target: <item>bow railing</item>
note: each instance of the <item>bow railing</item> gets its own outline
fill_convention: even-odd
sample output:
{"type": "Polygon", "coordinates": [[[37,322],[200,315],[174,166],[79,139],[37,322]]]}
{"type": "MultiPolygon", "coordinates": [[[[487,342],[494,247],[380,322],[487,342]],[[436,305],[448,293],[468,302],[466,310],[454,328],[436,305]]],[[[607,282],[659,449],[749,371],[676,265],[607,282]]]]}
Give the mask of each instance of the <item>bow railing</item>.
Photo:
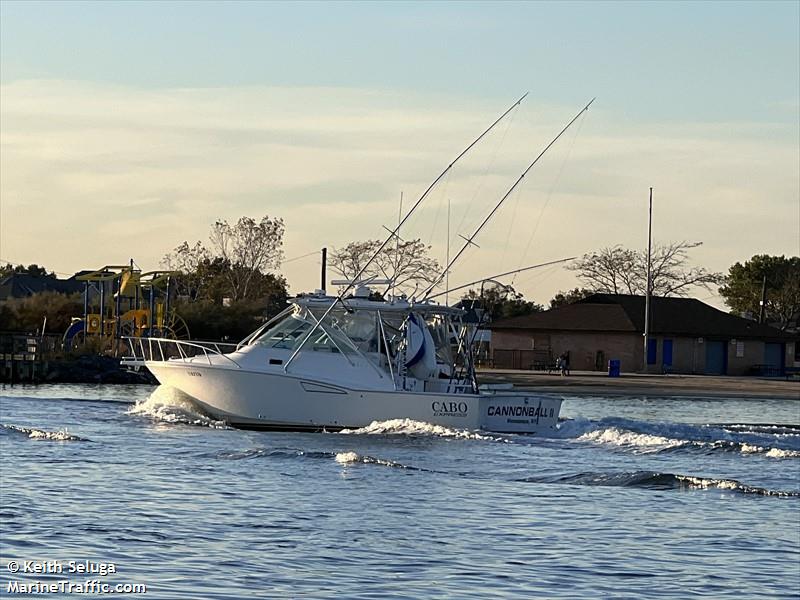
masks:
{"type": "Polygon", "coordinates": [[[128,343],[132,355],[121,359],[121,365],[134,367],[143,366],[147,362],[183,362],[195,364],[199,361],[204,362],[209,365],[220,364],[212,361],[212,357],[221,357],[237,369],[242,367],[225,353],[236,350],[237,344],[217,342],[187,341],[167,338],[145,337],[123,337],[128,343]]]}

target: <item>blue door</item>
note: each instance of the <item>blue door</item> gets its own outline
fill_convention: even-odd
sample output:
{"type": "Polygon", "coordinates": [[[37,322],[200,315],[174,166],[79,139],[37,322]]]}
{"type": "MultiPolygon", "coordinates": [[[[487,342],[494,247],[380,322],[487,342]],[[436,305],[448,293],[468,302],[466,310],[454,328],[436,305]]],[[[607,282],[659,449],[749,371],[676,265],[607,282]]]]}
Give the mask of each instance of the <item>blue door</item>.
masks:
{"type": "Polygon", "coordinates": [[[766,374],[771,375],[778,375],[782,374],[784,365],[784,353],[785,351],[784,344],[778,343],[765,343],[764,364],[769,366],[766,374]]]}
{"type": "Polygon", "coordinates": [[[714,375],[721,375],[726,373],[726,342],[722,341],[705,341],[706,355],[706,361],[705,374],[714,375]]]}
{"type": "Polygon", "coordinates": [[[648,338],[647,349],[647,364],[652,365],[656,364],[657,352],[657,340],[654,338],[648,338]]]}
{"type": "Polygon", "coordinates": [[[673,362],[673,340],[669,339],[664,339],[662,342],[662,363],[665,369],[671,369],[673,362]]]}

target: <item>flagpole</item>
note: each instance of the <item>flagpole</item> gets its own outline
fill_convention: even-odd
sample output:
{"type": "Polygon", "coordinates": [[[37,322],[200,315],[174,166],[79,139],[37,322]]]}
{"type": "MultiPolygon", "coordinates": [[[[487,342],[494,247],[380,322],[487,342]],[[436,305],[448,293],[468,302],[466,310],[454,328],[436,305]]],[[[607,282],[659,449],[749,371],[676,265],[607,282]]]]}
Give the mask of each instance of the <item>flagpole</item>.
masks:
{"type": "Polygon", "coordinates": [[[651,283],[651,263],[652,241],[652,200],[653,188],[650,186],[648,223],[648,243],[647,256],[646,279],[645,308],[643,343],[644,356],[643,365],[643,372],[647,372],[648,368],[648,345],[650,321],[650,306],[652,286],[651,283]]]}

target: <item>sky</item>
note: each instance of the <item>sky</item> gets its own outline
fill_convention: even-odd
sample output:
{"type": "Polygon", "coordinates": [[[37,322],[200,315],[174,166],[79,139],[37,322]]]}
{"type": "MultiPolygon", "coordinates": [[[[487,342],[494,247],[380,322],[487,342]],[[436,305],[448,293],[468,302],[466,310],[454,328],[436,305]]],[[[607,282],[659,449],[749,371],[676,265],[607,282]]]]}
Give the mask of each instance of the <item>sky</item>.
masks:
{"type": "MultiPolygon", "coordinates": [[[[0,1],[0,261],[41,264],[62,274],[133,260],[145,270],[157,269],[164,255],[183,241],[206,240],[212,222],[267,215],[286,221],[283,273],[295,293],[319,287],[319,249],[387,235],[383,227],[396,225],[402,192],[405,210],[472,140],[526,91],[526,100],[446,175],[400,233],[405,238],[421,238],[441,264],[453,255],[529,163],[591,98],[596,102],[545,155],[480,234],[450,275],[451,286],[529,265],[570,257],[617,245],[638,249],[646,247],[648,192],[652,186],[654,242],[702,241],[690,255],[691,265],[722,272],[756,254],[800,255],[800,2],[492,3],[14,2],[0,1]]],[[[529,299],[544,304],[558,292],[579,285],[574,273],[560,265],[517,275],[512,284],[529,299]]],[[[692,295],[722,308],[717,291],[699,289],[692,295]]]]}

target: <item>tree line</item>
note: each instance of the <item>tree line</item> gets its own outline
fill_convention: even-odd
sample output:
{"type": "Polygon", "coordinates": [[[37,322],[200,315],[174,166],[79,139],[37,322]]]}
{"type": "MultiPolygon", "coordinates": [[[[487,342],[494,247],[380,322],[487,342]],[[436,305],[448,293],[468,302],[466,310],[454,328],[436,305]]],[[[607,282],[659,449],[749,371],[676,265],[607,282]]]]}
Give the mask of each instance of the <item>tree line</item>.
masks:
{"type": "MultiPolygon", "coordinates": [[[[212,224],[207,243],[184,241],[163,257],[162,266],[177,273],[175,310],[186,321],[194,338],[242,338],[261,321],[285,308],[288,297],[287,280],[278,272],[283,258],[284,220],[266,215],[259,220],[243,216],[233,225],[222,219],[212,224]]],[[[716,287],[732,312],[759,318],[763,296],[765,320],[783,329],[795,326],[800,309],[800,257],[757,255],[731,266],[727,275],[690,264],[690,252],[701,243],[681,241],[655,245],[650,256],[650,292],[656,296],[686,296],[698,288],[710,290],[716,287]]],[[[431,248],[419,239],[399,240],[384,245],[378,240],[356,241],[332,250],[328,261],[333,271],[348,281],[360,273],[359,280],[375,281],[376,296],[406,294],[410,298],[439,279],[443,268],[430,254],[431,248]]],[[[581,285],[571,290],[560,291],[548,302],[551,309],[583,299],[592,293],[643,294],[648,290],[648,253],[614,245],[580,257],[566,268],[574,272],[581,285]]],[[[46,313],[51,320],[50,331],[68,327],[69,313],[82,314],[82,303],[78,297],[66,298],[52,292],[0,304],[0,330],[37,328],[46,313]]],[[[544,306],[524,298],[511,286],[495,284],[468,290],[461,299],[472,305],[479,302],[493,320],[546,310],[544,306]]],[[[55,278],[55,274],[38,265],[20,266],[0,265],[0,280],[13,273],[55,278]]]]}

